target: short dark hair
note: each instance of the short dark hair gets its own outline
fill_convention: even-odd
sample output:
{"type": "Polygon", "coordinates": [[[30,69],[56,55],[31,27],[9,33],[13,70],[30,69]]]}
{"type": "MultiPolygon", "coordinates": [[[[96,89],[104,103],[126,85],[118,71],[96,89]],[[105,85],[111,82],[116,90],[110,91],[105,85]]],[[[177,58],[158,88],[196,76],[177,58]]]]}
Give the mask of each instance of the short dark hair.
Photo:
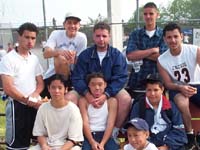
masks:
{"type": "Polygon", "coordinates": [[[54,75],[50,77],[47,83],[47,86],[51,86],[50,85],[53,81],[58,80],[62,83],[63,83],[64,87],[68,87],[69,85],[69,83],[65,76],[60,74],[54,74],[54,75]]]}
{"type": "Polygon", "coordinates": [[[163,32],[163,36],[165,36],[167,31],[172,31],[176,29],[178,29],[179,32],[182,33],[181,28],[177,23],[171,22],[169,23],[164,27],[163,32]]]}
{"type": "Polygon", "coordinates": [[[158,9],[155,3],[151,2],[149,2],[145,4],[143,8],[143,9],[146,8],[155,8],[157,11],[158,9]]]}
{"type": "Polygon", "coordinates": [[[37,26],[34,24],[29,22],[25,22],[27,23],[22,24],[18,29],[17,31],[20,36],[22,35],[25,30],[31,31],[32,32],[36,32],[36,36],[39,32],[37,26]]]}
{"type": "Polygon", "coordinates": [[[96,78],[101,78],[106,82],[104,75],[100,72],[94,72],[92,73],[87,75],[87,76],[86,80],[88,85],[89,83],[91,80],[91,79],[96,78]]]}
{"type": "Polygon", "coordinates": [[[94,25],[93,32],[94,32],[98,29],[104,29],[108,30],[109,34],[110,32],[110,28],[109,24],[108,24],[105,22],[98,22],[98,23],[94,25]]]}
{"type": "Polygon", "coordinates": [[[156,73],[152,74],[148,74],[146,77],[144,82],[147,87],[147,84],[158,84],[160,88],[163,87],[164,87],[164,83],[162,78],[159,73],[156,73]]]}

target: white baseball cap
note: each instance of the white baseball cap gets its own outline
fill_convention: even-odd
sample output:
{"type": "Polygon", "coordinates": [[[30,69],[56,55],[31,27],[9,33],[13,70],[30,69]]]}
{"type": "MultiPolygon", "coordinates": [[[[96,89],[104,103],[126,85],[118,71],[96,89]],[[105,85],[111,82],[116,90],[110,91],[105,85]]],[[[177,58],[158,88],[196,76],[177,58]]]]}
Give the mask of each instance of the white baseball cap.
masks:
{"type": "Polygon", "coordinates": [[[82,21],[81,20],[78,16],[77,14],[73,13],[69,12],[71,13],[67,13],[65,17],[65,21],[69,19],[74,18],[78,20],[78,21],[82,21]]]}

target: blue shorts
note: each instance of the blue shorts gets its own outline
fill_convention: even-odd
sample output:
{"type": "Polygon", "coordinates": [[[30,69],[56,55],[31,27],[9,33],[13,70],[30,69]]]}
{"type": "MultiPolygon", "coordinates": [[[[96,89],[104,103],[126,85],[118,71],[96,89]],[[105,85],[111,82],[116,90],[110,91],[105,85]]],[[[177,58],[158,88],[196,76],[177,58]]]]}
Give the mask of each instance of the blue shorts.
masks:
{"type": "MultiPolygon", "coordinates": [[[[190,85],[197,88],[197,94],[196,94],[191,97],[190,98],[189,100],[193,103],[197,105],[199,108],[200,106],[200,85],[190,85]]],[[[181,92],[179,91],[169,90],[169,98],[170,100],[174,100],[174,98],[176,95],[177,94],[181,92]]]]}
{"type": "MultiPolygon", "coordinates": [[[[111,138],[110,137],[104,147],[105,150],[117,150],[119,149],[119,145],[117,145],[112,137],[111,138]]],[[[100,143],[103,137],[104,133],[103,131],[101,132],[92,132],[92,137],[93,135],[94,140],[100,143]]],[[[90,150],[91,148],[91,146],[89,142],[85,136],[84,140],[82,150],[90,150]]]]}

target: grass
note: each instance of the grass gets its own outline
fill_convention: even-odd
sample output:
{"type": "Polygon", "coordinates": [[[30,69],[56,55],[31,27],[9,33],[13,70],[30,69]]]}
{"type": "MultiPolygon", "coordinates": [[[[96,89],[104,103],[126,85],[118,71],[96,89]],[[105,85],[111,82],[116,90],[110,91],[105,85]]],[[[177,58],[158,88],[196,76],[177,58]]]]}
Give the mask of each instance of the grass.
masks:
{"type": "MultiPolygon", "coordinates": [[[[0,116],[0,137],[5,137],[5,116],[0,116]]],[[[6,102],[1,100],[0,98],[0,113],[5,113],[5,106],[6,102]]]]}
{"type": "MultiPolygon", "coordinates": [[[[0,140],[1,142],[4,141],[5,137],[5,116],[0,116],[0,140]]],[[[6,102],[4,101],[2,101],[1,97],[0,99],[0,111],[1,115],[3,113],[5,113],[5,106],[6,102]]],[[[6,150],[5,145],[0,145],[0,150],[5,150],[5,148],[6,150]]]]}

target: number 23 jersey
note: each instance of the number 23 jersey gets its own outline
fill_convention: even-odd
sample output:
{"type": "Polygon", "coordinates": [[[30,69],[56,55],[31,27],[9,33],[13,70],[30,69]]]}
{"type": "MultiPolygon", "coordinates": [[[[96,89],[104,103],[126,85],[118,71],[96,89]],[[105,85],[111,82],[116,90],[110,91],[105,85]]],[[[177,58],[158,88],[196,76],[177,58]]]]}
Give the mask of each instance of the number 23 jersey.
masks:
{"type": "Polygon", "coordinates": [[[184,44],[181,45],[181,50],[180,54],[175,56],[171,54],[170,50],[168,49],[166,52],[159,56],[158,60],[161,65],[169,74],[173,80],[175,80],[191,84],[200,84],[200,68],[198,63],[197,62],[197,51],[198,47],[194,45],[184,44]]]}

